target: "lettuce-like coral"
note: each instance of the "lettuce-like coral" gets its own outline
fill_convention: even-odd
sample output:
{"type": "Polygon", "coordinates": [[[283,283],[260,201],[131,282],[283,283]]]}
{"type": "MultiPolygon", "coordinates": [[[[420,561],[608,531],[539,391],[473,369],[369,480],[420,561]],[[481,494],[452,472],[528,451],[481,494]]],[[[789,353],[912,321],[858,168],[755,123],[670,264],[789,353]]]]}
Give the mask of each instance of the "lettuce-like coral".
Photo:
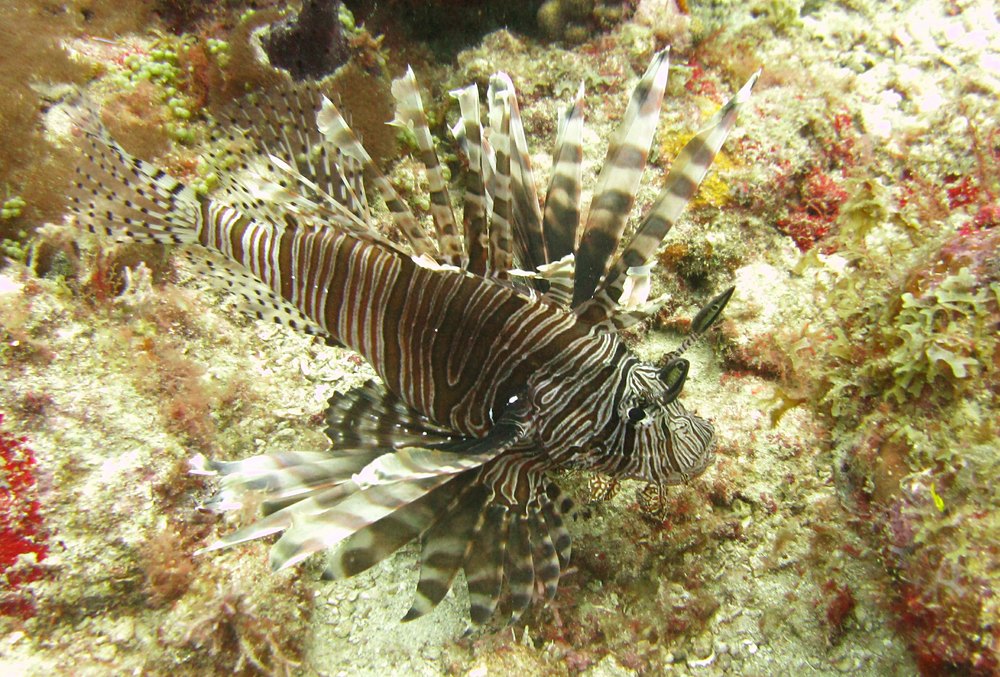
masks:
{"type": "Polygon", "coordinates": [[[966,266],[957,273],[949,276],[923,297],[906,291],[900,296],[901,307],[893,322],[883,329],[882,334],[887,342],[896,345],[887,356],[894,380],[887,393],[900,403],[922,392],[925,387],[947,384],[954,386],[957,380],[964,380],[981,371],[990,363],[995,346],[988,338],[990,330],[990,300],[1000,299],[1000,284],[995,282],[986,287],[976,288],[976,279],[966,266]]]}

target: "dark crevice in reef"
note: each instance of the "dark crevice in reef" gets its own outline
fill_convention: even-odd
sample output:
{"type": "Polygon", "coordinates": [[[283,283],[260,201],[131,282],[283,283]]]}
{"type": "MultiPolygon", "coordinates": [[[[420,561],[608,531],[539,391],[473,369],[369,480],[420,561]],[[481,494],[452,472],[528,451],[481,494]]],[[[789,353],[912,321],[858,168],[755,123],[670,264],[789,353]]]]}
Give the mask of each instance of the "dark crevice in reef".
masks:
{"type": "Polygon", "coordinates": [[[521,0],[506,2],[465,2],[461,0],[345,0],[345,5],[351,10],[359,24],[363,23],[372,34],[385,35],[387,44],[402,42],[418,42],[427,44],[441,59],[449,59],[462,50],[479,43],[483,36],[500,29],[505,29],[525,35],[535,35],[539,32],[536,16],[543,0],[521,0]]]}
{"type": "Polygon", "coordinates": [[[331,73],[347,61],[351,54],[339,20],[339,11],[341,4],[338,0],[306,0],[299,14],[275,24],[262,42],[272,65],[285,69],[297,80],[319,79],[331,73]]]}

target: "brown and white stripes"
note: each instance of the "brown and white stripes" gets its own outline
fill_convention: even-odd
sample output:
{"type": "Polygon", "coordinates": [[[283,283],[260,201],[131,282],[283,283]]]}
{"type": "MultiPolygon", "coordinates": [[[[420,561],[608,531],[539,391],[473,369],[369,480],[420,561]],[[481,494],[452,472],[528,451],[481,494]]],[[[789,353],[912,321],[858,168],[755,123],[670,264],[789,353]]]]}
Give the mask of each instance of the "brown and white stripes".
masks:
{"type": "MultiPolygon", "coordinates": [[[[206,197],[121,149],[94,121],[86,124],[84,156],[71,189],[72,211],[92,231],[127,240],[178,245],[210,276],[246,298],[250,312],[322,335],[364,356],[382,380],[333,397],[326,415],[331,450],[276,453],[228,463],[199,460],[198,471],[221,475],[221,489],[211,505],[220,509],[238,506],[247,490],[263,493],[266,517],[209,545],[203,552],[282,531],[270,554],[273,567],[287,567],[315,552],[337,547],[323,574],[332,579],[364,571],[415,538],[422,542],[420,579],[408,619],[427,613],[445,597],[460,569],[466,573],[473,622],[486,622],[505,598],[513,620],[537,597],[552,599],[571,552],[564,516],[571,506],[548,474],[559,468],[588,468],[663,485],[688,480],[711,464],[714,433],[711,424],[686,410],[678,399],[690,365],[679,356],[690,341],[665,356],[663,368],[639,362],[616,335],[617,328],[635,320],[648,292],[649,269],[657,248],[701,182],[748,96],[756,75],[680,153],[656,202],[618,255],[655,131],[667,78],[667,54],[661,51],[640,78],[609,148],[586,219],[582,219],[583,89],[560,118],[551,182],[540,206],[513,80],[501,72],[490,78],[484,130],[475,86],[456,91],[461,117],[452,130],[466,159],[462,234],[412,70],[393,83],[397,123],[411,131],[430,186],[431,236],[362,146],[336,106],[314,85],[286,85],[248,100],[214,128],[207,158],[224,175],[217,195],[206,197]],[[362,174],[385,203],[392,220],[388,236],[372,218],[362,174]]],[[[733,292],[717,295],[692,322],[692,339],[710,328],[733,292]]]]}

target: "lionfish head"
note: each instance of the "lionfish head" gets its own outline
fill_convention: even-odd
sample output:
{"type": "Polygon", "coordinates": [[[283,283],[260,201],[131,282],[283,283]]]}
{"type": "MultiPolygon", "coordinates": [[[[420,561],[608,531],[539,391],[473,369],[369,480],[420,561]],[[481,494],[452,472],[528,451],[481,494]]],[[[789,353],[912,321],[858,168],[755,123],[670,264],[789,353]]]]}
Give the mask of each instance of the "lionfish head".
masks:
{"type": "Polygon", "coordinates": [[[714,460],[714,428],[710,422],[689,412],[678,399],[686,381],[690,364],[682,355],[685,350],[707,333],[719,318],[736,289],[732,286],[711,299],[692,319],[689,335],[676,350],[666,355],[662,367],[635,362],[628,371],[623,392],[617,404],[620,430],[621,449],[612,451],[624,460],[621,474],[661,485],[682,483],[702,473],[714,460]]]}
{"type": "Polygon", "coordinates": [[[714,428],[710,422],[688,411],[678,399],[686,378],[689,364],[686,359],[674,357],[663,368],[637,363],[632,369],[617,407],[620,431],[621,448],[612,453],[626,460],[623,475],[662,485],[682,483],[702,473],[714,461],[714,428]]]}

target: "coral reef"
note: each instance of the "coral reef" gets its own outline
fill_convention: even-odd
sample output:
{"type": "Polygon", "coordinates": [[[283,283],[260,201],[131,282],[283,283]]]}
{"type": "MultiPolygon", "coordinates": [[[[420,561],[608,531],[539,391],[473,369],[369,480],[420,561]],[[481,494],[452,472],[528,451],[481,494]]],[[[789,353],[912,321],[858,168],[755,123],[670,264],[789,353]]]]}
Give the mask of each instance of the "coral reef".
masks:
{"type": "MultiPolygon", "coordinates": [[[[123,2],[81,1],[0,7],[10,54],[0,79],[11,94],[0,109],[3,268],[0,272],[0,554],[4,591],[0,621],[0,670],[6,674],[144,672],[504,674],[995,674],[1000,668],[998,429],[1000,381],[1000,146],[994,106],[1000,93],[1000,33],[993,5],[984,0],[869,2],[571,2],[465,3],[453,1],[344,2],[359,19],[338,13],[350,59],[330,80],[373,153],[406,195],[426,195],[422,173],[413,161],[392,162],[400,139],[382,124],[392,117],[387,78],[411,61],[420,73],[432,128],[442,137],[457,111],[447,91],[504,69],[515,79],[538,182],[546,181],[558,113],[583,81],[586,90],[585,185],[591,185],[631,85],[654,50],[671,45],[669,89],[640,208],[653,200],[673,152],[750,72],[765,66],[756,91],[700,196],[659,255],[653,292],[671,294],[663,313],[629,334],[638,353],[651,360],[677,346],[698,307],[719,287],[737,284],[720,329],[694,349],[685,400],[719,429],[716,466],[692,484],[656,493],[629,481],[613,489],[582,474],[562,479],[581,507],[571,524],[574,564],[555,601],[514,625],[467,632],[462,586],[432,616],[401,626],[416,570],[412,549],[351,580],[324,584],[312,564],[272,574],[263,543],[203,556],[192,553],[230,526],[197,509],[211,489],[186,470],[192,453],[235,459],[271,449],[321,449],[324,398],[372,376],[347,353],[235,314],[233,301],[192,276],[185,262],[160,249],[95,241],[59,224],[64,179],[75,149],[52,113],[66,93],[83,89],[128,148],[211,191],[214,180],[192,161],[211,112],[282,75],[254,56],[261,29],[285,16],[269,3],[123,2]],[[607,22],[596,15],[600,7],[623,8],[607,22]]],[[[450,176],[463,172],[458,156],[447,154],[450,176]]]]}
{"type": "Polygon", "coordinates": [[[570,44],[578,44],[587,40],[595,30],[611,28],[625,16],[628,3],[612,0],[610,2],[590,0],[545,0],[538,9],[537,16],[538,25],[542,33],[550,39],[564,41],[570,44]]]}
{"type": "Polygon", "coordinates": [[[1000,324],[1000,269],[997,265],[1000,230],[990,229],[968,233],[960,231],[917,258],[885,293],[881,306],[857,306],[857,291],[843,287],[833,297],[840,305],[848,330],[835,336],[830,352],[834,361],[824,402],[834,422],[844,479],[860,514],[868,517],[885,561],[899,581],[894,607],[923,672],[933,674],[954,670],[972,674],[994,674],[1000,664],[1000,638],[992,620],[999,611],[993,593],[999,578],[993,563],[998,553],[997,495],[989,487],[1000,466],[994,444],[1000,432],[996,417],[1000,377],[995,338],[1000,324]]]}

